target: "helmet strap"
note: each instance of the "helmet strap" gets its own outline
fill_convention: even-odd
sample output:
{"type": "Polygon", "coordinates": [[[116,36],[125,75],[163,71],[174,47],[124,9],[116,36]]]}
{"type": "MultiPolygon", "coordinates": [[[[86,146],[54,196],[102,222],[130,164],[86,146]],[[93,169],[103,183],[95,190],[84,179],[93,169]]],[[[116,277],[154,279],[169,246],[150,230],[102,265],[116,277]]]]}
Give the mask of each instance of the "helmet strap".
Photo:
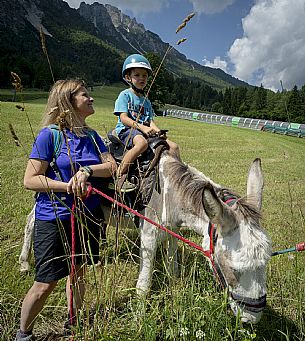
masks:
{"type": "Polygon", "coordinates": [[[125,82],[126,83],[136,92],[140,94],[145,95],[145,93],[143,89],[140,89],[135,86],[132,82],[124,77],[123,79],[125,82]]]}
{"type": "Polygon", "coordinates": [[[143,95],[145,94],[144,90],[142,89],[137,88],[133,83],[130,83],[132,89],[136,92],[143,95]]]}

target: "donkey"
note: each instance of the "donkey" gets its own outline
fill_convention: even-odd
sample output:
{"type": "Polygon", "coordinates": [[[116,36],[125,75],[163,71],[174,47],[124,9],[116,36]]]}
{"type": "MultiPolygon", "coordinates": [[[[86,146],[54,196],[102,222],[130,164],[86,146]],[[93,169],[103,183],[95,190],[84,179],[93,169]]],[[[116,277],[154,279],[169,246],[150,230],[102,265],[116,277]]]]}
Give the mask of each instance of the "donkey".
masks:
{"type": "MultiPolygon", "coordinates": [[[[257,323],[260,319],[266,303],[266,266],[271,256],[271,242],[267,234],[260,226],[260,213],[262,202],[263,178],[260,159],[255,159],[250,167],[247,184],[247,198],[242,198],[214,182],[196,169],[189,166],[168,155],[162,155],[159,165],[159,171],[160,193],[154,192],[149,204],[145,210],[145,216],[154,221],[159,221],[161,225],[171,228],[187,227],[203,237],[202,247],[209,251],[211,243],[210,238],[215,239],[213,250],[213,257],[208,259],[212,268],[217,269],[217,274],[229,292],[229,303],[235,315],[239,314],[242,322],[257,323]],[[217,225],[216,233],[213,237],[209,232],[210,222],[217,225]]],[[[147,292],[150,288],[154,259],[158,242],[168,239],[168,260],[173,263],[168,265],[173,272],[177,272],[177,240],[144,220],[140,227],[141,244],[140,249],[140,271],[136,287],[139,294],[147,292]]]]}
{"type": "MultiPolygon", "coordinates": [[[[162,225],[171,229],[186,227],[194,231],[203,237],[202,247],[212,253],[208,260],[211,267],[229,292],[229,303],[235,315],[239,315],[242,322],[257,323],[260,319],[266,303],[266,266],[271,256],[271,242],[267,234],[260,226],[260,213],[262,202],[263,178],[260,159],[255,159],[250,167],[247,184],[247,196],[242,198],[228,189],[217,184],[196,169],[183,163],[165,151],[160,158],[159,167],[159,187],[154,190],[149,203],[143,212],[146,217],[158,222],[162,225]],[[211,223],[216,225],[215,233],[211,233],[211,223]]],[[[174,237],[155,227],[145,220],[140,221],[140,271],[136,286],[138,295],[145,295],[149,290],[151,284],[154,260],[158,243],[168,240],[168,269],[174,274],[178,272],[177,253],[177,241],[174,237]]],[[[24,245],[20,259],[21,267],[26,268],[33,225],[34,210],[28,217],[24,245]]],[[[104,207],[105,221],[113,219],[110,214],[110,207],[104,207]]]]}

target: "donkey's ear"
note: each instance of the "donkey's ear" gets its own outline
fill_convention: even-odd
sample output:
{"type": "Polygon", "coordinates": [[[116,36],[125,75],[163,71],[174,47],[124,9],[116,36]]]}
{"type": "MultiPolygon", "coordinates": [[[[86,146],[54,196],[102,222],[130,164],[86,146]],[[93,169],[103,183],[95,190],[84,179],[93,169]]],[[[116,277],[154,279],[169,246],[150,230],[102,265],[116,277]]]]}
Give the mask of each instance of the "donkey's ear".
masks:
{"type": "Polygon", "coordinates": [[[262,204],[262,195],[264,183],[263,175],[261,165],[261,160],[258,158],[253,161],[253,162],[249,170],[247,184],[247,197],[255,199],[255,203],[258,209],[261,210],[262,204]]]}
{"type": "Polygon", "coordinates": [[[219,228],[222,234],[227,234],[234,230],[237,224],[237,221],[234,213],[232,209],[226,205],[220,200],[215,192],[214,188],[210,184],[206,184],[208,185],[204,188],[202,197],[203,199],[203,205],[206,213],[211,222],[219,225],[219,228]]]}

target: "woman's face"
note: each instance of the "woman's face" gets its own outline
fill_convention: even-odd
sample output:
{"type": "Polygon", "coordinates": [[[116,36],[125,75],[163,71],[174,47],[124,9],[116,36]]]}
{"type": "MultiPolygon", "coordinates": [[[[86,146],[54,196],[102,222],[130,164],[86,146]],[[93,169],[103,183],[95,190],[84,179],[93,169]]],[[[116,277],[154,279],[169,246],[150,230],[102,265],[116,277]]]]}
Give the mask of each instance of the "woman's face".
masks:
{"type": "Polygon", "coordinates": [[[81,87],[73,96],[72,104],[75,110],[82,114],[83,114],[84,118],[94,113],[93,100],[93,98],[89,95],[88,91],[85,87],[81,87]]]}

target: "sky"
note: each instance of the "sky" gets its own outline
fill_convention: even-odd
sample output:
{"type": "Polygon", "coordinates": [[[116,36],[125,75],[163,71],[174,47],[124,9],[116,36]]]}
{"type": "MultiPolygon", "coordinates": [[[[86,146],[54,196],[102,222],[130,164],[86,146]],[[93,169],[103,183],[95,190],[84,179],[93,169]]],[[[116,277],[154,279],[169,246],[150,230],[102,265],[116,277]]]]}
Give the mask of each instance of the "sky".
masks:
{"type": "MultiPolygon", "coordinates": [[[[296,84],[299,88],[305,84],[305,0],[84,0],[89,4],[95,2],[111,4],[144,25],[146,29],[158,34],[163,41],[171,44],[188,58],[202,65],[221,69],[235,77],[257,86],[261,85],[274,91],[281,90],[281,81],[285,89],[290,89],[296,84]],[[196,14],[177,35],[175,30],[192,11],[196,14]],[[188,39],[177,47],[176,42],[184,38],[188,39]]],[[[65,0],[72,8],[78,8],[81,0],[65,0]]]]}

